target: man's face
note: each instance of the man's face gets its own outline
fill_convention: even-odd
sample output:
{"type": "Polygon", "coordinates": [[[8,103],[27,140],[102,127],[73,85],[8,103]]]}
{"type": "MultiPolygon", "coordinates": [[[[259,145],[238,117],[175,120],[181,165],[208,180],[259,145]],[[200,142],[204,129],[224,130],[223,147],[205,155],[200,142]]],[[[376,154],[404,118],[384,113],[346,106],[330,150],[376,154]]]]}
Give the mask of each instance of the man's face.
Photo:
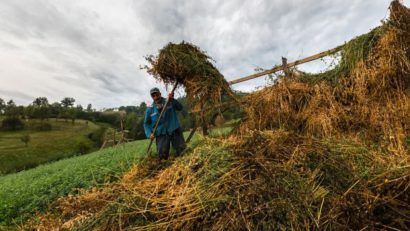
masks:
{"type": "Polygon", "coordinates": [[[157,92],[156,92],[152,94],[151,93],[151,97],[152,97],[154,101],[158,103],[160,101],[161,97],[161,93],[157,92]]]}

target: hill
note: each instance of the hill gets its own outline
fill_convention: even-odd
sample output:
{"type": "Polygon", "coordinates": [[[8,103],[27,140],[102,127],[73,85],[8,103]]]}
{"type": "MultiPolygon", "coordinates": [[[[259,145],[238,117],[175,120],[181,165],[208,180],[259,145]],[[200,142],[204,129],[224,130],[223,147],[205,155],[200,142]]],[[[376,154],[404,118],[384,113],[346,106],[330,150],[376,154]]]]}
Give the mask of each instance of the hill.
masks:
{"type": "MultiPolygon", "coordinates": [[[[77,195],[78,193],[90,188],[94,189],[101,187],[110,182],[116,181],[135,164],[144,159],[148,144],[148,140],[140,140],[112,147],[88,154],[60,160],[52,163],[41,165],[35,168],[4,176],[0,176],[0,231],[3,224],[9,227],[19,225],[28,217],[32,216],[36,211],[40,212],[48,207],[49,203],[62,196],[71,195],[77,195]]],[[[228,133],[231,129],[225,128],[223,129],[215,129],[211,131],[211,135],[218,136],[228,133]]],[[[194,148],[201,136],[195,135],[188,147],[194,148]]]]}
{"type": "MultiPolygon", "coordinates": [[[[93,123],[82,120],[77,120],[74,124],[60,120],[49,119],[46,124],[51,127],[45,131],[37,129],[27,129],[19,131],[0,131],[0,174],[5,174],[20,171],[24,169],[28,169],[45,163],[89,152],[98,149],[95,140],[95,136],[102,132],[100,126],[93,123]],[[27,134],[30,138],[27,145],[20,139],[27,134]]],[[[41,123],[36,120],[31,120],[28,126],[35,127],[41,123]]]]}

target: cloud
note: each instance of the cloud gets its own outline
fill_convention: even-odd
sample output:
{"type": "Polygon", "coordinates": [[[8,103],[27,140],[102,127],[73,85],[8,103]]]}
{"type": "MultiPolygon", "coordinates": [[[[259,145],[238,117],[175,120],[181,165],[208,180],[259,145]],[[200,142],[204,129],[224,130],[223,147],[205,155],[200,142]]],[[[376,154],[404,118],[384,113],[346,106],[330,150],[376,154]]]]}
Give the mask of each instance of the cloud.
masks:
{"type": "MultiPolygon", "coordinates": [[[[290,61],[334,47],[375,27],[386,16],[388,1],[380,0],[321,1],[307,0],[272,1],[266,0],[241,1],[237,0],[225,1],[207,0],[191,1],[141,0],[137,1],[127,0],[112,1],[106,0],[73,1],[53,0],[14,0],[0,3],[0,89],[0,98],[15,98],[17,103],[26,104],[32,101],[31,96],[47,96],[51,102],[58,101],[67,96],[73,97],[83,105],[90,103],[99,108],[135,104],[149,100],[148,90],[155,84],[165,91],[161,83],[157,83],[144,71],[137,67],[146,63],[143,56],[155,53],[168,42],[189,41],[199,46],[217,61],[216,65],[228,80],[253,73],[256,67],[268,68],[280,62],[282,56],[286,56],[290,61]]],[[[234,86],[235,89],[250,90],[267,82],[262,78],[247,83],[234,86]]],[[[303,67],[309,70],[315,70],[324,65],[313,63],[303,67]]]]}

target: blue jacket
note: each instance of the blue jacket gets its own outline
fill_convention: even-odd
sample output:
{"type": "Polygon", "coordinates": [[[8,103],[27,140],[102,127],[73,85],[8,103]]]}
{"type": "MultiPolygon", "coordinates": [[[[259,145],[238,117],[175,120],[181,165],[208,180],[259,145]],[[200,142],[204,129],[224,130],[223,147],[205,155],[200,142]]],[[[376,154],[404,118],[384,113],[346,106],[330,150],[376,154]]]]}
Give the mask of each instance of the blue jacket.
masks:
{"type": "MultiPolygon", "coordinates": [[[[160,121],[156,132],[155,136],[164,135],[166,134],[171,135],[176,129],[180,127],[180,124],[177,117],[176,110],[180,111],[183,107],[177,100],[173,99],[173,100],[169,102],[165,112],[160,121]]],[[[145,115],[144,122],[144,131],[148,139],[153,130],[161,112],[157,108],[157,107],[154,101],[153,104],[147,108],[145,115]]],[[[160,102],[165,106],[166,99],[162,97],[160,102]]]]}

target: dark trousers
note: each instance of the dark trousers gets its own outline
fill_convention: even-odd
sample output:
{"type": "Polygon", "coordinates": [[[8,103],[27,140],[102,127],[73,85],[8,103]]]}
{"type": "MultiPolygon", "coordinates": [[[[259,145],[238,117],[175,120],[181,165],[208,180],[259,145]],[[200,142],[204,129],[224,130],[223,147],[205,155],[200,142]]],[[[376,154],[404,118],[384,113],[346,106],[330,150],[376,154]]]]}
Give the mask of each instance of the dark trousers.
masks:
{"type": "Polygon", "coordinates": [[[185,141],[183,136],[182,129],[178,128],[170,135],[162,135],[156,136],[156,140],[157,152],[160,159],[168,159],[170,150],[170,145],[172,142],[172,145],[176,152],[176,155],[179,156],[186,147],[185,141]]]}

